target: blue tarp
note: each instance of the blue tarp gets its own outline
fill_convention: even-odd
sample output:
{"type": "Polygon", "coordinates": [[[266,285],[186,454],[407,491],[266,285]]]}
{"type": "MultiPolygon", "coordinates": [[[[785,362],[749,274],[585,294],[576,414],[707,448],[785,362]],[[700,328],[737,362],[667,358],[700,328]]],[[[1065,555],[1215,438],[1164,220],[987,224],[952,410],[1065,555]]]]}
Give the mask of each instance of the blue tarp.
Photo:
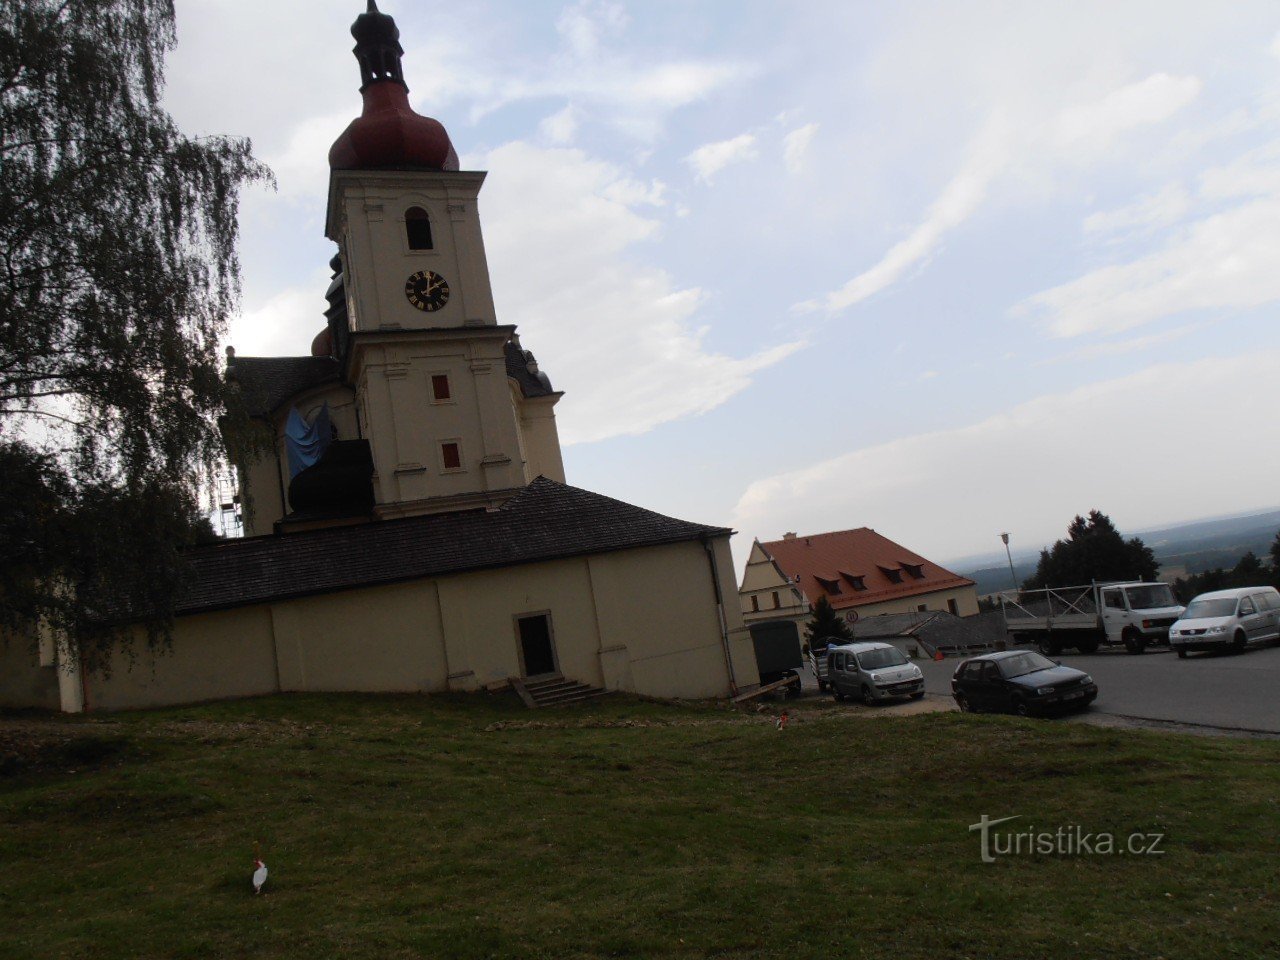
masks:
{"type": "Polygon", "coordinates": [[[332,430],[329,411],[326,402],[317,413],[312,423],[308,424],[296,408],[291,408],[285,428],[285,441],[291,479],[307,468],[315,464],[323,455],[332,440],[332,430]]]}

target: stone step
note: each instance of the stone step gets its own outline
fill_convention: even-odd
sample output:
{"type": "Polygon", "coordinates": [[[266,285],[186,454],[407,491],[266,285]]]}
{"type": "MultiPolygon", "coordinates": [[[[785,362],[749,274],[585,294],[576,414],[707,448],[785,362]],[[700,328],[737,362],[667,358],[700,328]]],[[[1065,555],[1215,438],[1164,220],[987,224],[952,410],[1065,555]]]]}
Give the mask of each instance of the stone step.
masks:
{"type": "Polygon", "coordinates": [[[532,708],[569,705],[602,696],[608,691],[556,675],[531,681],[523,678],[510,678],[511,685],[528,707],[532,708]]]}

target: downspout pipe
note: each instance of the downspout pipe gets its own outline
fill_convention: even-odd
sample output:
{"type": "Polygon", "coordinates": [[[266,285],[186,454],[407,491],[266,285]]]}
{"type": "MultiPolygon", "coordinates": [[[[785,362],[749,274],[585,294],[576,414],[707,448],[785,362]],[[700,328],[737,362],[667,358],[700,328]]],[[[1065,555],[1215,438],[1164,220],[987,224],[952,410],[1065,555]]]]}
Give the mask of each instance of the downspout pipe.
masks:
{"type": "Polygon", "coordinates": [[[730,684],[731,696],[736,696],[739,691],[736,679],[728,637],[727,624],[724,608],[724,601],[721,589],[718,565],[713,544],[708,536],[703,535],[700,539],[708,558],[716,604],[721,642],[730,684]]]}

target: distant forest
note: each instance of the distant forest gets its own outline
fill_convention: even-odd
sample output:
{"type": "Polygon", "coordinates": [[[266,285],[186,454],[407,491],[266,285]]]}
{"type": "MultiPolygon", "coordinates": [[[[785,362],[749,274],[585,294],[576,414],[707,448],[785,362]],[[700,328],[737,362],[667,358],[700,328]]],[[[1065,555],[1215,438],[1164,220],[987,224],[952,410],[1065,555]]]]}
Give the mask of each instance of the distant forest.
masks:
{"type": "MultiPolygon", "coordinates": [[[[1254,516],[1216,521],[1204,521],[1138,534],[1144,543],[1151,548],[1161,566],[1161,576],[1174,584],[1180,595],[1187,590],[1197,593],[1234,586],[1237,573],[1253,583],[1274,583],[1277,578],[1272,551],[1280,528],[1280,510],[1254,516]]],[[[976,582],[979,596],[1010,589],[1012,584],[1009,568],[1006,564],[969,571],[963,574],[976,582]]],[[[1015,574],[1019,585],[1031,577],[1036,569],[1035,559],[1015,560],[1015,574]]]]}

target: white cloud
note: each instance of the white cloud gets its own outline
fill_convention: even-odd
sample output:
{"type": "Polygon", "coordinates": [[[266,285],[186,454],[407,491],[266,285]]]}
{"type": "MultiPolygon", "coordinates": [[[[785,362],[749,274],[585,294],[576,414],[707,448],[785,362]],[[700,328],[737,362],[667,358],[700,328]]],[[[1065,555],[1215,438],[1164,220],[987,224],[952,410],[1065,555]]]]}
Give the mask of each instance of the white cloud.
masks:
{"type": "Polygon", "coordinates": [[[1202,324],[1186,324],[1156,333],[1143,336],[1108,341],[1092,344],[1066,354],[1037,361],[1036,366],[1041,366],[1071,361],[1092,360],[1140,352],[1150,352],[1155,348],[1184,337],[1202,328],[1202,324]]]}
{"type": "Polygon", "coordinates": [[[1117,138],[1135,128],[1163,122],[1194,99],[1201,87],[1196,77],[1177,78],[1159,72],[1140,81],[1115,88],[1103,96],[1072,103],[1053,114],[1047,124],[1029,117],[1016,124],[1002,109],[993,110],[981,132],[970,142],[963,164],[926,212],[924,218],[906,237],[890,248],[878,262],[823,298],[796,305],[801,310],[824,308],[833,314],[854,305],[898,282],[909,270],[927,262],[948,233],[967,220],[985,202],[992,182],[1016,164],[1025,178],[1046,177],[1058,166],[1095,162],[1105,157],[1117,138]]]}
{"type": "Polygon", "coordinates": [[[731,164],[753,160],[758,156],[756,145],[757,141],[753,134],[745,133],[730,139],[706,144],[696,149],[684,159],[692,167],[697,177],[704,182],[710,184],[717,173],[731,164]]]}
{"type": "Polygon", "coordinates": [[[785,165],[790,173],[798,173],[803,168],[805,157],[813,139],[819,128],[818,123],[810,123],[789,132],[784,138],[783,145],[783,156],[785,165]]]}
{"type": "Polygon", "coordinates": [[[1139,127],[1156,124],[1168,119],[1193,101],[1203,86],[1197,77],[1176,77],[1163,73],[1157,73],[1137,82],[1116,89],[1094,101],[1065,108],[1058,116],[1053,126],[1053,141],[1062,149],[1092,155],[1104,153],[1118,136],[1139,127]]]}
{"type": "Polygon", "coordinates": [[[543,148],[513,141],[476,160],[475,166],[491,170],[483,200],[486,238],[500,321],[520,324],[524,345],[538,355],[556,387],[567,392],[557,411],[561,436],[567,444],[645,432],[662,423],[712,410],[748,386],[753,373],[777,363],[803,345],[795,341],[778,343],[741,358],[729,356],[706,345],[712,332],[698,322],[704,294],[697,288],[678,288],[666,271],[646,263],[633,247],[658,235],[662,224],[642,211],[662,201],[661,184],[639,182],[614,165],[590,157],[580,150],[543,148]]]}
{"type": "Polygon", "coordinates": [[[576,113],[572,105],[567,105],[563,109],[541,121],[539,125],[539,132],[543,139],[555,145],[563,145],[572,141],[576,132],[578,124],[576,113]]]}
{"type": "Polygon", "coordinates": [[[1268,49],[1271,55],[1277,58],[1280,58],[1280,33],[1277,33],[1271,42],[1268,49]]]}
{"type": "Polygon", "coordinates": [[[1094,213],[1085,218],[1081,225],[1084,233],[1095,236],[1145,234],[1177,222],[1187,214],[1191,205],[1190,194],[1181,184],[1168,184],[1157,193],[1143,196],[1131,203],[1116,209],[1094,213]]]}
{"type": "Polygon", "coordinates": [[[877,263],[822,299],[798,305],[800,309],[824,308],[831,312],[837,312],[864,300],[897,282],[909,269],[930,257],[946,233],[967,219],[984,199],[990,182],[1008,162],[1009,129],[1001,117],[994,115],[970,146],[965,164],[929,208],[923,221],[905,238],[893,246],[877,263]]]}
{"type": "Polygon", "coordinates": [[[1028,298],[1014,308],[1014,316],[1031,318],[1043,324],[1057,338],[1125,330],[1188,311],[1209,308],[1247,308],[1280,299],[1280,199],[1269,198],[1252,201],[1194,223],[1157,251],[1123,264],[1106,266],[1028,298]]]}
{"type": "Polygon", "coordinates": [[[1275,503],[1274,477],[1280,466],[1280,421],[1272,415],[1270,393],[1259,389],[1280,367],[1280,352],[1270,350],[1239,357],[1160,365],[1129,376],[1031,400],[1007,412],[959,429],[921,434],[853,451],[800,469],[754,481],[737,502],[733,523],[746,537],[776,538],[784,529],[813,532],[867,525],[938,560],[969,551],[1007,529],[1024,548],[1053,540],[1073,514],[1095,507],[1110,513],[1123,528],[1150,526],[1204,507],[1204,490],[1221,487],[1221,464],[1214,456],[1185,456],[1189,441],[1211,437],[1214,451],[1243,447],[1262,452],[1259,463],[1232,478],[1231,503],[1241,509],[1275,503]],[[1122,472],[1126,482],[1116,484],[1115,473],[1122,472]]]}
{"type": "Polygon", "coordinates": [[[323,312],[327,306],[323,293],[329,284],[329,273],[325,268],[313,272],[309,282],[285,289],[256,304],[249,303],[247,309],[231,321],[226,342],[234,347],[239,356],[297,356],[309,353],[311,341],[327,325],[323,312]]]}

